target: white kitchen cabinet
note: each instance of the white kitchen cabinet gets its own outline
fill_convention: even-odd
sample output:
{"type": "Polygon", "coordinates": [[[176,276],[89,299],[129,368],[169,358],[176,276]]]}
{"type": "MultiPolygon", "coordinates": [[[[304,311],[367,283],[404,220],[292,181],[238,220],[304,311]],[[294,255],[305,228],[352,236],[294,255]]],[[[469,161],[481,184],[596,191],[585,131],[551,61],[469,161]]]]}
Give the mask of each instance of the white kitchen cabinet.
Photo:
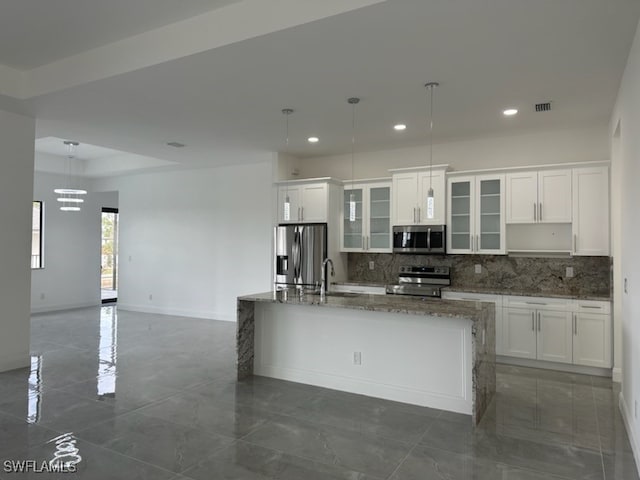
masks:
{"type": "Polygon", "coordinates": [[[392,225],[413,225],[417,224],[438,225],[445,223],[445,213],[446,189],[445,173],[447,166],[440,165],[432,167],[431,173],[428,167],[389,170],[392,174],[392,225]],[[434,207],[433,218],[428,218],[427,197],[430,186],[434,189],[434,207]]]}
{"type": "Polygon", "coordinates": [[[572,219],[572,173],[570,169],[551,169],[547,170],[507,173],[506,178],[506,223],[570,223],[572,219]]]}
{"type": "Polygon", "coordinates": [[[610,251],[609,199],[609,182],[608,167],[604,166],[592,167],[574,168],[573,173],[573,221],[572,225],[573,243],[573,254],[589,256],[608,256],[610,251]]]}
{"type": "Polygon", "coordinates": [[[503,304],[502,295],[483,294],[460,292],[452,292],[445,289],[442,293],[442,298],[450,300],[473,301],[489,302],[495,304],[495,327],[496,335],[495,346],[497,355],[503,355],[503,310],[502,306],[503,304]]]}
{"type": "Polygon", "coordinates": [[[542,360],[559,363],[572,363],[572,304],[569,300],[544,298],[505,296],[503,302],[504,307],[503,320],[504,355],[523,358],[542,360]]]}
{"type": "Polygon", "coordinates": [[[573,364],[605,368],[612,368],[612,351],[610,302],[596,302],[576,301],[576,310],[573,314],[573,364]]]}
{"type": "Polygon", "coordinates": [[[328,219],[329,191],[327,182],[297,183],[292,182],[282,184],[278,186],[278,217],[279,223],[326,223],[328,219]],[[285,218],[285,202],[288,195],[290,202],[290,212],[289,219],[285,218]]]}
{"type": "Polygon", "coordinates": [[[357,183],[345,182],[344,189],[343,212],[341,224],[341,251],[348,252],[390,253],[392,251],[391,244],[391,180],[386,180],[363,183],[357,183]],[[352,192],[356,203],[356,219],[352,222],[349,218],[349,203],[352,192]]]}
{"type": "Polygon", "coordinates": [[[504,175],[479,175],[466,177],[449,177],[448,182],[448,245],[447,252],[456,254],[467,253],[492,254],[505,254],[504,175]]]}

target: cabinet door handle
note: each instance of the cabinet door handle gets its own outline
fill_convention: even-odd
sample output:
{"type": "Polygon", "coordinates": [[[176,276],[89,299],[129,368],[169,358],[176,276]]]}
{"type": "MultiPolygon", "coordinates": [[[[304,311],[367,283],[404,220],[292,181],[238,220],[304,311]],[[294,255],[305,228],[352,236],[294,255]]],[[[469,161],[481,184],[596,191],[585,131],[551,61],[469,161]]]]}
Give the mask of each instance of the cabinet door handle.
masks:
{"type": "Polygon", "coordinates": [[[431,250],[431,228],[428,228],[427,231],[427,249],[430,250],[431,250]]]}
{"type": "Polygon", "coordinates": [[[417,223],[416,218],[416,207],[413,207],[413,222],[414,224],[417,223]]]}
{"type": "Polygon", "coordinates": [[[539,203],[539,216],[538,214],[539,221],[542,221],[542,203],[539,203]]]}
{"type": "Polygon", "coordinates": [[[538,331],[541,331],[541,325],[540,312],[537,313],[538,321],[538,331]]]}
{"type": "Polygon", "coordinates": [[[470,244],[469,249],[472,253],[474,251],[473,236],[474,235],[470,235],[470,244]]]}
{"type": "Polygon", "coordinates": [[[532,302],[529,301],[525,302],[526,304],[533,305],[547,305],[546,303],[540,302],[532,302]]]}
{"type": "Polygon", "coordinates": [[[298,209],[297,213],[298,213],[297,217],[298,221],[301,221],[301,213],[300,211],[301,207],[298,207],[298,209]]]}
{"type": "Polygon", "coordinates": [[[574,330],[574,335],[577,335],[577,315],[575,314],[573,314],[574,330]]]}
{"type": "Polygon", "coordinates": [[[534,218],[534,222],[537,221],[537,207],[535,202],[533,205],[534,218]]]}
{"type": "Polygon", "coordinates": [[[420,223],[421,219],[420,221],[421,215],[421,207],[417,207],[417,223],[420,223]]]}
{"type": "Polygon", "coordinates": [[[577,234],[574,234],[574,253],[578,252],[577,251],[577,234]]]}
{"type": "Polygon", "coordinates": [[[366,250],[369,250],[370,246],[369,248],[369,236],[367,236],[365,237],[366,243],[366,250]]]}
{"type": "Polygon", "coordinates": [[[532,331],[535,331],[535,312],[532,312],[532,331]]]}
{"type": "Polygon", "coordinates": [[[479,250],[479,235],[476,235],[476,247],[475,249],[477,253],[479,250]]]}
{"type": "Polygon", "coordinates": [[[585,305],[580,305],[581,308],[597,309],[601,309],[603,307],[599,306],[585,305]]]}
{"type": "Polygon", "coordinates": [[[300,221],[304,221],[304,208],[302,205],[300,208],[300,221]]]}

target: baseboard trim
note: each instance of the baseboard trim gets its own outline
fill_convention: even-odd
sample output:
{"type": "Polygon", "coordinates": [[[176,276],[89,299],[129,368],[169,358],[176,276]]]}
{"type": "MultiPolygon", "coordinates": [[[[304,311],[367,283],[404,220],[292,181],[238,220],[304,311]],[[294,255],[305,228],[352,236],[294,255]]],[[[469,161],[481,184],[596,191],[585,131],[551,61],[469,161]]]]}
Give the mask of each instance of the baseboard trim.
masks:
{"type": "Polygon", "coordinates": [[[595,376],[612,377],[612,370],[603,368],[583,366],[535,360],[506,356],[496,356],[496,362],[498,363],[526,367],[562,371],[572,373],[583,374],[595,376]]]}
{"type": "Polygon", "coordinates": [[[629,419],[631,415],[629,411],[625,400],[622,391],[621,391],[619,395],[619,409],[620,409],[624,424],[632,449],[633,454],[638,472],[639,477],[640,475],[640,450],[638,447],[638,443],[634,431],[633,426],[629,419]]]}
{"type": "Polygon", "coordinates": [[[236,317],[235,313],[232,314],[220,312],[215,312],[196,310],[160,307],[145,305],[128,304],[119,302],[117,305],[119,310],[123,310],[144,313],[149,313],[163,315],[179,316],[223,321],[236,322],[236,317]]]}
{"type": "Polygon", "coordinates": [[[98,306],[101,304],[96,302],[86,302],[75,304],[66,304],[52,305],[37,307],[31,307],[31,314],[35,314],[52,312],[66,310],[71,310],[92,307],[98,306]]]}
{"type": "Polygon", "coordinates": [[[612,371],[612,381],[617,383],[621,383],[622,381],[622,368],[618,367],[614,367],[612,371]]]}

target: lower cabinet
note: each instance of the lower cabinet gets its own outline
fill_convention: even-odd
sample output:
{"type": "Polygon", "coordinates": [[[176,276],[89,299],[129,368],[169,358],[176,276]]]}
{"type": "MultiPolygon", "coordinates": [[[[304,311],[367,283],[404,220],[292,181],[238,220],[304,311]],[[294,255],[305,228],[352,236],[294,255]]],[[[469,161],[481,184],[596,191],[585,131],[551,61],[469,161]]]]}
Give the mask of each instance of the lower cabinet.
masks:
{"type": "Polygon", "coordinates": [[[607,368],[612,367],[611,329],[611,314],[603,314],[578,312],[573,314],[573,363],[579,365],[607,368]]]}
{"type": "Polygon", "coordinates": [[[504,308],[503,320],[504,344],[504,355],[532,359],[542,360],[559,363],[572,363],[572,312],[516,308],[504,308]]]}
{"type": "Polygon", "coordinates": [[[505,296],[503,314],[503,329],[504,355],[514,357],[585,366],[604,368],[612,368],[611,321],[609,302],[579,301],[505,296]]]}

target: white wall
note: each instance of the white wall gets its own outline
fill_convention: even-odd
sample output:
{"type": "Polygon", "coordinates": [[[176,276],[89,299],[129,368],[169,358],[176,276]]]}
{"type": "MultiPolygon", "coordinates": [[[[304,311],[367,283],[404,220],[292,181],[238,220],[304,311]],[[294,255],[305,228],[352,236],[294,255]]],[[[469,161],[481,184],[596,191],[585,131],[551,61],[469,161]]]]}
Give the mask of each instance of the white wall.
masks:
{"type": "Polygon", "coordinates": [[[117,190],[119,195],[120,241],[120,264],[118,302],[120,308],[150,312],[227,320],[235,320],[236,296],[268,290],[272,287],[272,243],[275,203],[273,186],[274,164],[271,156],[262,163],[228,167],[142,174],[98,180],[95,187],[101,190],[117,190]]]}
{"type": "MultiPolygon", "coordinates": [[[[480,169],[548,164],[608,160],[610,157],[607,128],[603,126],[577,130],[567,130],[498,137],[491,137],[435,144],[433,150],[434,164],[449,164],[451,169],[460,171],[480,169]]],[[[366,178],[389,177],[388,169],[428,165],[429,156],[427,146],[415,146],[395,149],[356,153],[354,165],[354,176],[361,179],[366,178]]],[[[300,172],[298,178],[310,178],[328,176],[343,179],[351,179],[351,155],[338,155],[333,156],[305,158],[297,160],[297,167],[300,172]]]]}
{"type": "Polygon", "coordinates": [[[35,124],[34,119],[6,112],[0,110],[0,205],[0,264],[0,372],[29,365],[30,320],[29,309],[32,201],[34,161],[35,124]]]}
{"type": "Polygon", "coordinates": [[[63,187],[70,181],[67,176],[41,172],[36,172],[34,176],[34,200],[44,201],[44,246],[43,269],[31,271],[31,311],[38,312],[96,305],[100,303],[99,284],[100,268],[101,206],[111,206],[112,200],[108,195],[94,192],[89,179],[72,179],[73,185],[86,188],[89,192],[80,212],[63,212],[59,210],[59,204],[54,189],[63,187]]]}
{"type": "Polygon", "coordinates": [[[636,402],[640,402],[640,252],[638,248],[638,238],[640,238],[640,189],[637,182],[640,177],[640,100],[640,25],[639,25],[622,81],[612,119],[610,133],[613,152],[613,179],[618,179],[619,184],[612,187],[619,190],[621,209],[613,215],[619,215],[619,240],[614,239],[614,245],[618,244],[619,248],[621,272],[619,277],[628,279],[628,293],[622,293],[622,335],[624,344],[623,353],[623,380],[621,398],[621,405],[633,445],[637,465],[640,465],[640,419],[634,413],[640,414],[640,405],[636,408],[636,402]],[[619,139],[613,141],[617,125],[621,125],[619,139]]]}

